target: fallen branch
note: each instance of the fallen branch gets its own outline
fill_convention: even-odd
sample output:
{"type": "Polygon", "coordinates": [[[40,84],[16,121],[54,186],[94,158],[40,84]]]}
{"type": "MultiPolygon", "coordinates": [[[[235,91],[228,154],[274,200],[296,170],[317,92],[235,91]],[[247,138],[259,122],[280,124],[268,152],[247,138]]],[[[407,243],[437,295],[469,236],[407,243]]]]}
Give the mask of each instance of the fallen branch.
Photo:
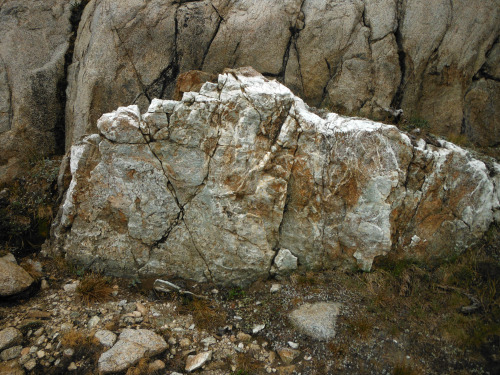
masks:
{"type": "Polygon", "coordinates": [[[478,298],[471,294],[467,292],[463,289],[455,287],[442,285],[435,285],[439,288],[445,290],[452,290],[459,293],[464,295],[465,296],[470,300],[472,304],[468,306],[465,306],[461,307],[460,311],[465,314],[470,314],[474,312],[479,309],[480,309],[481,305],[481,303],[478,298]]]}
{"type": "Polygon", "coordinates": [[[182,294],[189,295],[200,299],[209,300],[209,298],[205,296],[198,295],[189,291],[184,290],[178,286],[168,281],[163,280],[159,279],[156,279],[154,283],[153,287],[156,291],[160,291],[166,293],[176,292],[182,294]]]}

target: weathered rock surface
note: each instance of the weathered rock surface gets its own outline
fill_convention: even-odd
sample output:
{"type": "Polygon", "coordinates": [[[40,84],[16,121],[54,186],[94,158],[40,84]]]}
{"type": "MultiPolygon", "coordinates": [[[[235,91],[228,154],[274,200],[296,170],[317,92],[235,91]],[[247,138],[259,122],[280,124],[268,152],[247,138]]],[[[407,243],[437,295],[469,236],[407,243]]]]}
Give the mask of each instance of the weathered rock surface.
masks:
{"type": "Polygon", "coordinates": [[[300,265],[315,268],[328,267],[354,256],[362,269],[369,270],[375,257],[393,251],[406,256],[444,256],[462,251],[482,237],[499,212],[499,165],[494,163],[486,165],[455,145],[441,140],[439,148],[420,139],[412,140],[394,127],[366,120],[342,117],[333,113],[318,115],[278,82],[268,80],[250,69],[220,75],[217,84],[206,82],[198,93],[185,93],[181,102],[155,100],[143,116],[135,105],[102,116],[98,123],[100,133],[89,136],[71,149],[71,183],[54,230],[55,248],[77,263],[117,275],[168,276],[220,283],[247,283],[270,274],[273,260],[280,249],[288,249],[300,265]]]}
{"type": "Polygon", "coordinates": [[[21,267],[14,263],[3,258],[0,258],[0,297],[5,297],[17,294],[27,289],[34,281],[32,277],[21,267]]]}
{"type": "Polygon", "coordinates": [[[7,0],[0,3],[0,79],[0,184],[15,176],[22,167],[21,162],[36,155],[44,156],[64,148],[64,110],[65,106],[64,95],[66,77],[65,66],[65,55],[68,49],[71,32],[71,2],[64,0],[23,1],[15,0],[7,0]]]}
{"type": "Polygon", "coordinates": [[[227,67],[253,66],[257,71],[279,79],[310,105],[324,105],[342,113],[384,118],[389,107],[403,108],[409,117],[426,118],[436,133],[447,134],[461,132],[463,119],[467,119],[467,134],[480,144],[497,144],[500,140],[498,133],[486,140],[480,136],[483,126],[481,114],[483,102],[465,98],[481,76],[489,83],[480,88],[490,96],[498,96],[498,48],[500,7],[497,0],[450,1],[364,0],[328,1],[286,0],[278,3],[259,0],[155,1],[130,0],[122,1],[112,7],[105,0],[92,0],[87,7],[79,29],[73,62],[69,75],[69,99],[67,105],[67,146],[85,134],[95,132],[98,117],[121,105],[138,104],[143,112],[153,97],[171,98],[177,74],[195,69],[217,74],[227,67]],[[476,112],[479,116],[463,115],[476,112]]]}
{"type": "Polygon", "coordinates": [[[99,371],[102,373],[112,373],[122,371],[135,364],[145,356],[153,356],[162,352],[167,348],[167,344],[163,338],[151,331],[144,329],[124,329],[115,345],[110,349],[101,355],[98,362],[99,371]]]}
{"type": "Polygon", "coordinates": [[[212,351],[211,351],[200,353],[196,355],[191,355],[187,357],[187,359],[185,369],[186,371],[191,372],[202,367],[204,364],[212,358],[212,351]]]}
{"type": "Polygon", "coordinates": [[[2,351],[16,345],[20,344],[22,340],[22,335],[20,331],[13,327],[3,329],[0,333],[0,351],[2,351]]]}
{"type": "MultiPolygon", "coordinates": [[[[301,306],[297,309],[291,312],[289,317],[291,322],[297,330],[305,334],[319,340],[329,340],[335,337],[335,329],[337,317],[339,313],[340,304],[336,303],[320,302],[311,304],[307,303],[301,306]]],[[[292,351],[289,348],[288,351],[292,351]]]]}
{"type": "Polygon", "coordinates": [[[499,0],[438,0],[434,1],[380,0],[285,0],[278,3],[259,0],[146,1],[142,0],[122,0],[112,5],[106,0],[5,0],[0,6],[0,182],[13,178],[22,169],[22,162],[34,154],[46,155],[81,140],[82,136],[96,131],[95,124],[102,114],[124,105],[135,104],[144,112],[153,98],[173,98],[176,77],[193,69],[219,74],[226,67],[252,66],[260,72],[279,79],[310,105],[321,106],[347,114],[358,114],[376,119],[385,119],[390,108],[403,108],[407,116],[426,119],[434,132],[442,134],[463,133],[480,145],[495,145],[500,142],[495,104],[500,91],[498,83],[500,16],[499,0]],[[78,13],[85,6],[81,20],[78,13]]]}

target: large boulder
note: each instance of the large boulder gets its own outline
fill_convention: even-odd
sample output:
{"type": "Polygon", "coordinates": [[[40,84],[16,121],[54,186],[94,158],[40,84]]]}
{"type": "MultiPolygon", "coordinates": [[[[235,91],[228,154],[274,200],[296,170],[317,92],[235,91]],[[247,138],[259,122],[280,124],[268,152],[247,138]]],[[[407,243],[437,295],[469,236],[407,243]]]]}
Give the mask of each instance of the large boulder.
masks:
{"type": "Polygon", "coordinates": [[[153,98],[172,98],[176,76],[193,69],[220,74],[225,67],[252,66],[264,75],[277,78],[310,105],[324,106],[344,114],[383,119],[391,113],[391,107],[403,108],[408,119],[426,120],[434,132],[445,135],[464,132],[462,125],[466,117],[468,136],[480,145],[498,144],[500,135],[488,132],[494,119],[488,121],[485,132],[483,121],[492,111],[481,117],[484,101],[473,99],[499,93],[494,74],[482,74],[489,83],[480,87],[481,92],[466,98],[466,94],[475,87],[478,73],[497,69],[498,61],[493,59],[498,49],[500,8],[497,0],[452,1],[447,0],[425,1],[368,0],[320,1],[288,0],[277,2],[254,0],[149,1],[137,0],[120,1],[112,6],[105,0],[92,0],[86,8],[79,28],[72,65],[69,70],[66,143],[68,147],[84,135],[95,132],[97,120],[101,115],[123,105],[137,104],[144,112],[153,98]],[[490,133],[490,139],[485,139],[481,134],[490,133]]]}
{"type": "Polygon", "coordinates": [[[28,158],[42,157],[64,149],[64,132],[65,84],[66,80],[65,57],[70,45],[72,2],[65,0],[5,0],[0,5],[0,180],[0,184],[17,176],[28,158]]]}
{"type": "Polygon", "coordinates": [[[71,183],[53,229],[53,250],[62,252],[72,261],[116,275],[139,276],[165,275],[203,281],[243,284],[268,276],[281,249],[288,249],[301,266],[315,268],[328,267],[355,258],[362,269],[369,270],[375,257],[392,251],[410,257],[436,257],[459,253],[480,239],[499,215],[500,165],[476,160],[466,151],[448,142],[411,139],[393,126],[314,110],[277,81],[270,81],[250,68],[220,74],[217,83],[206,82],[198,93],[186,92],[181,101],[154,100],[144,115],[137,106],[122,107],[100,118],[97,125],[99,131],[71,148],[71,183]]]}

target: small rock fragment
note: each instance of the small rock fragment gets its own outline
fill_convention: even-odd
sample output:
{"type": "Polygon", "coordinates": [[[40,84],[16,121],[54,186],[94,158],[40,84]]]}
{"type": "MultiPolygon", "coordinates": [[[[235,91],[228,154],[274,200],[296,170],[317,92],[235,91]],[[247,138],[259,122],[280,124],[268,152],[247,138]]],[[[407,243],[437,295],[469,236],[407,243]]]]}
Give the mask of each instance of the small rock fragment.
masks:
{"type": "Polygon", "coordinates": [[[212,351],[208,351],[208,352],[201,353],[196,355],[189,355],[187,358],[185,369],[186,371],[191,372],[197,369],[202,367],[207,361],[211,360],[212,356],[212,351]]]}
{"type": "Polygon", "coordinates": [[[77,370],[77,366],[76,366],[75,362],[71,362],[67,369],[69,370],[67,371],[72,371],[77,370]]]}
{"type": "Polygon", "coordinates": [[[287,249],[280,249],[274,260],[274,264],[273,271],[278,274],[285,274],[297,269],[297,265],[298,259],[287,249]]]}
{"type": "Polygon", "coordinates": [[[271,293],[275,293],[281,290],[281,285],[279,284],[272,284],[270,291],[271,293]]]}
{"type": "Polygon", "coordinates": [[[89,330],[93,329],[95,327],[99,324],[100,320],[101,319],[97,316],[93,316],[88,322],[87,326],[89,330]]]}
{"type": "Polygon", "coordinates": [[[1,352],[0,357],[3,361],[7,361],[20,357],[22,349],[23,349],[22,346],[15,346],[7,349],[1,352]]]}
{"type": "Polygon", "coordinates": [[[37,363],[35,359],[30,359],[24,364],[24,368],[29,371],[33,370],[36,367],[37,363]]]}
{"type": "Polygon", "coordinates": [[[265,328],[265,324],[260,324],[258,325],[254,325],[253,329],[252,330],[253,334],[255,334],[261,331],[265,328]]]}
{"type": "Polygon", "coordinates": [[[158,359],[148,365],[148,373],[153,373],[165,369],[166,365],[163,361],[158,359]]]}
{"type": "Polygon", "coordinates": [[[286,348],[281,348],[277,350],[277,352],[280,358],[284,364],[289,364],[293,362],[300,354],[300,351],[292,349],[286,348]]]}
{"type": "Polygon", "coordinates": [[[98,330],[94,335],[103,346],[108,347],[112,347],[116,341],[117,337],[118,336],[114,333],[108,330],[98,330]]]}
{"type": "Polygon", "coordinates": [[[159,354],[165,350],[168,346],[162,337],[149,330],[143,329],[124,329],[120,335],[117,343],[110,349],[101,355],[98,362],[98,368],[101,373],[111,373],[123,371],[131,366],[136,364],[139,360],[145,356],[153,356],[159,354]]]}
{"type": "Polygon", "coordinates": [[[299,347],[298,343],[293,342],[289,341],[288,344],[292,349],[297,349],[299,347]]]}
{"type": "Polygon", "coordinates": [[[340,303],[334,303],[320,302],[312,304],[307,303],[294,310],[289,316],[292,325],[301,332],[318,340],[328,340],[334,337],[336,332],[335,329],[337,317],[339,314],[340,303]]]}
{"type": "Polygon", "coordinates": [[[76,282],[66,284],[63,286],[63,290],[68,293],[75,293],[78,286],[79,285],[79,281],[74,281],[76,282]]]}
{"type": "Polygon", "coordinates": [[[16,345],[21,343],[23,337],[21,332],[17,329],[13,327],[3,329],[0,333],[0,351],[16,345]]]}

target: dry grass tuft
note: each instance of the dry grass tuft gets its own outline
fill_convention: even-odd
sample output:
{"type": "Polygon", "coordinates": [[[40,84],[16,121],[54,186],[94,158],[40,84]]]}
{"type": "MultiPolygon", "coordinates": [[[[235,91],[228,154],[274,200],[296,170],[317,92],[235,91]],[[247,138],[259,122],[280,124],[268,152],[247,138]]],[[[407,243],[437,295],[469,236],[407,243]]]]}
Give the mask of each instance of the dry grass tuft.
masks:
{"type": "Polygon", "coordinates": [[[420,373],[415,369],[414,369],[412,365],[406,361],[401,361],[397,363],[396,363],[393,369],[392,375],[419,375],[420,373]]]}
{"type": "Polygon", "coordinates": [[[148,358],[142,358],[136,365],[128,369],[128,370],[125,375],[147,375],[151,373],[149,371],[148,358]]]}
{"type": "Polygon", "coordinates": [[[225,325],[227,315],[226,312],[207,301],[195,298],[191,299],[185,298],[183,303],[180,307],[179,312],[182,313],[191,314],[197,327],[210,331],[216,331],[220,327],[225,325]]]}
{"type": "Polygon", "coordinates": [[[346,322],[349,330],[359,335],[360,338],[367,338],[371,333],[373,329],[373,323],[367,316],[361,315],[363,316],[358,316],[350,317],[346,318],[346,322]]]}
{"type": "Polygon", "coordinates": [[[113,290],[109,284],[108,280],[101,275],[93,273],[90,273],[83,277],[80,282],[76,290],[79,296],[84,303],[89,304],[93,302],[101,302],[106,300],[110,298],[113,290]]]}
{"type": "Polygon", "coordinates": [[[79,358],[84,357],[91,358],[97,361],[101,352],[103,348],[97,339],[93,336],[89,336],[79,331],[75,330],[72,330],[62,336],[61,341],[63,348],[70,348],[74,350],[74,354],[75,358],[79,358]]]}
{"type": "Polygon", "coordinates": [[[238,353],[235,359],[235,363],[237,370],[233,374],[243,375],[248,374],[254,374],[258,372],[258,370],[262,369],[262,363],[258,361],[251,357],[250,353],[238,353]]]}

